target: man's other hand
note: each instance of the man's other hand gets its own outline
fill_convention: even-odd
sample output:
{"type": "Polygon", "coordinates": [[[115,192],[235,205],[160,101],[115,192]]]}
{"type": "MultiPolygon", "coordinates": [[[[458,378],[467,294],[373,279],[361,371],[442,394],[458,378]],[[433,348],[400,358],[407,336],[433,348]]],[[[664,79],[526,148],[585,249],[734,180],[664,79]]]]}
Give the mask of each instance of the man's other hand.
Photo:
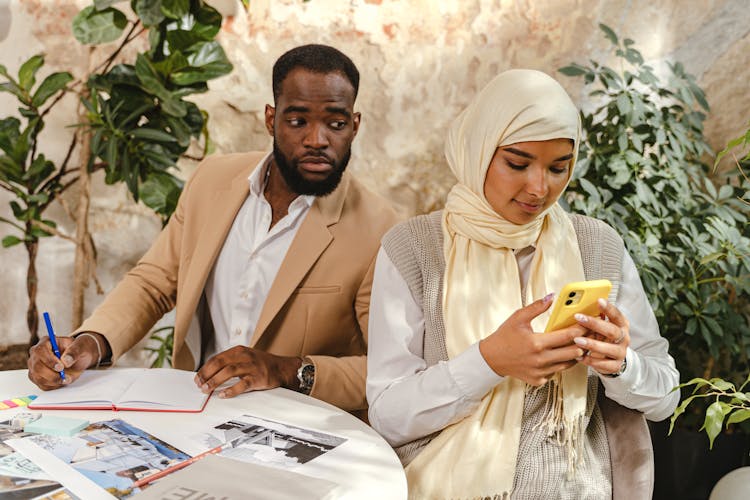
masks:
{"type": "Polygon", "coordinates": [[[97,362],[99,354],[96,341],[89,335],[74,337],[57,336],[58,347],[62,353],[60,360],[56,357],[52,350],[48,337],[43,337],[36,345],[32,346],[29,352],[28,367],[28,378],[43,390],[53,390],[72,383],[80,376],[81,372],[97,362]],[[65,382],[61,378],[59,372],[65,369],[65,382]]]}
{"type": "Polygon", "coordinates": [[[298,357],[287,357],[279,356],[255,349],[243,346],[235,346],[210,358],[196,374],[195,381],[199,388],[205,393],[209,393],[228,380],[234,377],[239,379],[235,384],[223,390],[217,395],[221,398],[230,398],[245,392],[282,387],[298,391],[299,384],[296,374],[302,363],[302,359],[298,357]]]}

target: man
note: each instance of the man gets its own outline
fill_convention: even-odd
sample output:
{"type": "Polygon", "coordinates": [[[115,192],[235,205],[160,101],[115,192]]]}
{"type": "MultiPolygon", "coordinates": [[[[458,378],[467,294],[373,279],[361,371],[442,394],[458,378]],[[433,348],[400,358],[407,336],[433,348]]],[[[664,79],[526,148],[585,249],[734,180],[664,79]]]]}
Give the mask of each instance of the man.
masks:
{"type": "Polygon", "coordinates": [[[175,368],[198,370],[195,380],[205,393],[236,377],[233,384],[217,394],[229,398],[246,391],[282,387],[298,390],[350,411],[365,409],[366,331],[374,261],[382,234],[397,221],[386,202],[344,173],[350,157],[350,147],[360,125],[360,114],[353,112],[360,77],[352,61],[338,50],[324,45],[305,45],[283,54],[273,67],[274,106],[265,106],[266,127],[274,139],[273,154],[251,153],[213,157],[203,161],[185,187],[173,217],[149,251],[71,337],[58,337],[62,357],[58,361],[45,338],[30,350],[29,378],[44,390],[59,388],[63,383],[57,371],[65,367],[66,383],[73,383],[83,369],[115,360],[142,339],[161,316],[176,306],[173,358],[175,368]]]}

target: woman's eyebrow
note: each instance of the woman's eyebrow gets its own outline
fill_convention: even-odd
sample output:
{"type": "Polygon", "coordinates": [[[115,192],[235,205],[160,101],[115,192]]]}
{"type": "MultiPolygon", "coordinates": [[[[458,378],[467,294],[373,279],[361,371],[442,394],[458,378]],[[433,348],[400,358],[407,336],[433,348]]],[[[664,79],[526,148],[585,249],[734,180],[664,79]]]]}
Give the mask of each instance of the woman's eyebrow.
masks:
{"type": "MultiPolygon", "coordinates": [[[[506,147],[502,150],[507,151],[519,156],[530,159],[536,159],[535,156],[527,152],[511,147],[506,147]]],[[[573,154],[572,153],[565,155],[552,161],[555,162],[566,161],[573,158],[573,154]]]]}
{"type": "Polygon", "coordinates": [[[516,155],[530,159],[534,159],[537,158],[533,155],[524,151],[514,148],[510,147],[506,147],[502,149],[509,152],[510,152],[516,155]]]}

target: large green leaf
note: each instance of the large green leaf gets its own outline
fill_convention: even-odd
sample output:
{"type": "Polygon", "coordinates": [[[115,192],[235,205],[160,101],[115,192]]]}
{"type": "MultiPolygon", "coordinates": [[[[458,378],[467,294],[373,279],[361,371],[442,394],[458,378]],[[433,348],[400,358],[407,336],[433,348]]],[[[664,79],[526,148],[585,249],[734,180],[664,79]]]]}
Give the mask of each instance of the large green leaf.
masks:
{"type": "Polygon", "coordinates": [[[109,93],[114,85],[122,85],[140,87],[140,84],[136,74],[134,66],[129,64],[119,64],[114,66],[105,74],[98,74],[92,75],[89,79],[89,87],[105,91],[109,93]]]}
{"type": "Polygon", "coordinates": [[[29,99],[28,94],[23,91],[17,84],[16,82],[10,79],[8,81],[0,84],[0,91],[8,92],[16,96],[22,103],[27,104],[29,103],[29,99]]]}
{"type": "Polygon", "coordinates": [[[18,140],[21,134],[20,127],[20,121],[14,117],[11,117],[0,120],[0,150],[4,151],[6,154],[11,155],[15,144],[18,140]]]}
{"type": "Polygon", "coordinates": [[[55,171],[55,167],[53,163],[45,158],[43,154],[39,154],[32,162],[24,176],[24,180],[30,182],[31,191],[35,191],[41,182],[55,171]]]}
{"type": "Polygon", "coordinates": [[[162,0],[161,10],[166,16],[172,19],[180,19],[187,15],[190,11],[190,0],[162,0]]]}
{"type": "Polygon", "coordinates": [[[44,58],[43,55],[35,55],[23,63],[19,70],[18,77],[18,82],[20,87],[28,92],[29,92],[36,82],[35,75],[44,62],[44,58]]]}
{"type": "Polygon", "coordinates": [[[187,58],[180,51],[171,53],[167,58],[162,61],[156,62],[153,65],[160,75],[162,75],[167,78],[173,73],[178,71],[188,66],[189,64],[187,58]]]}
{"type": "Polygon", "coordinates": [[[164,173],[152,174],[146,181],[141,184],[140,189],[141,200],[148,206],[155,211],[160,214],[167,217],[174,212],[183,184],[180,180],[171,175],[164,173]]]}
{"type": "Polygon", "coordinates": [[[191,132],[191,135],[197,138],[200,134],[205,124],[206,118],[198,106],[193,103],[188,103],[188,112],[184,119],[191,132]]]}
{"type": "Polygon", "coordinates": [[[170,134],[161,130],[144,127],[140,127],[129,132],[130,138],[139,139],[150,141],[165,142],[178,142],[177,138],[170,134]]]}
{"type": "Polygon", "coordinates": [[[16,245],[23,242],[23,240],[15,236],[7,236],[2,239],[2,246],[6,248],[16,245]]]}
{"type": "Polygon", "coordinates": [[[162,0],[136,0],[134,3],[134,10],[136,14],[141,20],[144,26],[151,27],[158,25],[165,17],[161,9],[162,0]]]}
{"type": "Polygon", "coordinates": [[[143,54],[138,54],[135,67],[136,75],[145,88],[160,99],[162,108],[165,112],[174,116],[183,117],[187,112],[187,108],[185,102],[173,96],[164,86],[160,76],[150,61],[143,54]]]}
{"type": "Polygon", "coordinates": [[[36,108],[40,107],[53,95],[64,88],[73,78],[71,74],[67,72],[58,72],[47,76],[37,89],[32,98],[32,106],[36,108]]]}
{"type": "Polygon", "coordinates": [[[203,82],[228,74],[233,69],[232,65],[227,58],[221,46],[219,43],[214,41],[197,44],[196,51],[188,55],[188,61],[191,68],[173,74],[171,79],[175,84],[182,85],[188,85],[198,82],[203,82]]]}
{"type": "Polygon", "coordinates": [[[188,30],[175,29],[167,31],[166,38],[170,53],[181,52],[188,52],[190,48],[199,43],[207,41],[198,34],[188,30]]]}
{"type": "Polygon", "coordinates": [[[89,6],[80,11],[73,21],[73,33],[76,39],[81,43],[87,45],[94,45],[111,42],[118,39],[122,34],[124,29],[127,24],[127,18],[122,12],[114,8],[110,7],[100,11],[97,11],[94,6],[89,6]]]}
{"type": "Polygon", "coordinates": [[[202,38],[207,41],[213,40],[221,28],[222,16],[218,11],[209,5],[203,3],[200,8],[195,14],[195,23],[192,28],[191,31],[202,38]]]}

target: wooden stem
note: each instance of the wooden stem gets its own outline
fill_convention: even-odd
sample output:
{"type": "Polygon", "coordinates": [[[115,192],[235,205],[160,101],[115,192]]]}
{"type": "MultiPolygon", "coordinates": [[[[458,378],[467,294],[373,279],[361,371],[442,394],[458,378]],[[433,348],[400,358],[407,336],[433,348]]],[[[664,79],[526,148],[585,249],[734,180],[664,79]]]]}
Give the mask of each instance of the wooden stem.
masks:
{"type": "MultiPolygon", "coordinates": [[[[80,167],[78,180],[79,188],[79,198],[76,213],[76,232],[75,236],[76,246],[74,265],[72,304],[72,323],[71,327],[74,331],[83,322],[84,308],[84,293],[89,283],[90,271],[90,263],[87,248],[90,236],[88,226],[88,219],[90,203],[91,188],[90,175],[88,169],[88,165],[90,157],[90,147],[91,133],[84,127],[81,134],[81,143],[79,163],[80,167]]],[[[86,113],[82,112],[79,115],[79,122],[83,123],[86,119],[86,113]]]]}
{"type": "MultiPolygon", "coordinates": [[[[28,264],[26,280],[28,301],[27,315],[27,324],[30,334],[29,347],[34,345],[39,341],[38,330],[38,313],[36,301],[38,286],[38,280],[36,266],[36,261],[38,249],[38,241],[24,242],[28,255],[28,264]]],[[[27,223],[27,234],[31,233],[31,223],[27,223]]]]}

